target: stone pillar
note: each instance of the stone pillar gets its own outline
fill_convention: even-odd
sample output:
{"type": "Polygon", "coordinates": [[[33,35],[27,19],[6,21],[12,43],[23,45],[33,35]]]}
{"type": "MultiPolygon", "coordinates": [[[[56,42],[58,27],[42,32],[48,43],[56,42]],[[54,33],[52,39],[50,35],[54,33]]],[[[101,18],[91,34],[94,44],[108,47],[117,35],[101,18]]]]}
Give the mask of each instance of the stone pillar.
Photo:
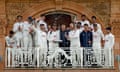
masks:
{"type": "Polygon", "coordinates": [[[5,59],[4,61],[4,56],[5,52],[4,54],[5,50],[5,42],[4,38],[5,40],[6,27],[5,28],[6,24],[6,18],[5,5],[5,0],[0,0],[0,56],[2,57],[2,61],[0,61],[0,69],[3,69],[4,67],[4,63],[5,59]]]}
{"type": "MultiPolygon", "coordinates": [[[[120,55],[120,0],[111,0],[111,18],[110,18],[110,24],[112,26],[112,32],[115,35],[115,45],[114,45],[115,47],[114,47],[114,55],[115,55],[115,57],[116,57],[116,55],[118,55],[119,54],[120,55]]],[[[118,62],[115,60],[115,65],[116,65],[116,67],[118,66],[118,62]]],[[[115,58],[116,59],[116,58],[115,58]]]]}
{"type": "Polygon", "coordinates": [[[111,0],[111,14],[110,23],[113,29],[113,33],[117,36],[115,37],[120,37],[120,30],[119,32],[120,28],[120,0],[111,0]]]}

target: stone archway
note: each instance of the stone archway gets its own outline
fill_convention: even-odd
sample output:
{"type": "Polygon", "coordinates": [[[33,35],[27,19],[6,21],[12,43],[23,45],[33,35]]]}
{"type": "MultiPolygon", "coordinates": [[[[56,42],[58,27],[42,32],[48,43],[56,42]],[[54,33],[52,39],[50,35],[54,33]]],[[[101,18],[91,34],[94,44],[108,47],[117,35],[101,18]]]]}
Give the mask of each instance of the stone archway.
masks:
{"type": "Polygon", "coordinates": [[[38,5],[36,5],[30,8],[23,13],[23,16],[25,20],[28,16],[39,17],[40,14],[48,13],[49,12],[59,11],[63,11],[73,14],[75,14],[79,20],[81,15],[81,14],[85,14],[90,21],[91,16],[93,16],[93,15],[97,17],[97,21],[101,24],[102,28],[104,28],[104,25],[102,24],[104,24],[98,16],[96,15],[91,11],[85,7],[81,5],[78,4],[78,3],[71,1],[56,0],[54,1],[49,0],[49,1],[42,2],[38,5]]]}

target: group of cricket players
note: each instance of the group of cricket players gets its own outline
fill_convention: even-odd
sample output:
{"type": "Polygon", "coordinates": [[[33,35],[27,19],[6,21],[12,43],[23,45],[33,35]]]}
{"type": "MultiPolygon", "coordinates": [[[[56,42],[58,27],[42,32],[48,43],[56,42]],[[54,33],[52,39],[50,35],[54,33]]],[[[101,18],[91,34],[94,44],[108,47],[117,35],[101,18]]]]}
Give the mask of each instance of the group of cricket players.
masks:
{"type": "MultiPolygon", "coordinates": [[[[5,39],[6,41],[6,52],[8,61],[7,62],[7,67],[11,67],[11,58],[12,60],[12,66],[15,67],[15,61],[14,63],[16,53],[24,57],[19,58],[22,60],[23,59],[27,56],[31,56],[32,58],[33,63],[38,67],[44,66],[46,67],[47,65],[52,66],[53,66],[55,60],[53,59],[49,61],[46,61],[49,59],[48,56],[52,58],[52,56],[58,52],[66,52],[64,53],[69,56],[66,57],[71,60],[70,61],[69,63],[71,63],[73,67],[78,66],[84,67],[85,65],[85,61],[89,60],[88,59],[85,54],[86,52],[86,50],[90,50],[94,52],[92,54],[94,55],[98,66],[102,66],[102,52],[104,52],[104,56],[105,64],[106,67],[110,67],[114,66],[113,57],[113,52],[114,40],[114,36],[111,32],[111,27],[107,27],[105,30],[105,34],[103,34],[101,27],[101,26],[97,21],[96,17],[94,16],[91,17],[91,24],[90,22],[86,17],[86,15],[81,15],[81,20],[72,22],[68,25],[70,26],[66,26],[66,24],[58,24],[52,23],[54,24],[48,25],[45,21],[45,15],[40,15],[40,17],[39,19],[35,19],[31,17],[27,17],[29,18],[25,21],[23,21],[23,17],[20,15],[19,14],[16,18],[16,21],[14,25],[13,24],[13,29],[10,31],[8,37],[7,35],[5,39]],[[26,52],[24,55],[23,54],[24,52],[22,51],[29,51],[28,55],[26,52]]],[[[62,60],[65,57],[61,57],[62,60]]]]}

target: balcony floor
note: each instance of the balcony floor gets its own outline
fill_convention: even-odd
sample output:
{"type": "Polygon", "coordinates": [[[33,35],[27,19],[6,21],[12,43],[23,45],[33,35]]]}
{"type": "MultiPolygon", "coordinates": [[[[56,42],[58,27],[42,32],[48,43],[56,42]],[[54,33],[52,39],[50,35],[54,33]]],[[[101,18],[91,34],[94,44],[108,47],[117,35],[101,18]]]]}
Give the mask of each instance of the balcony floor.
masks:
{"type": "Polygon", "coordinates": [[[106,68],[6,68],[2,70],[0,70],[0,72],[120,72],[120,71],[119,71],[115,68],[108,68],[110,69],[106,68]]]}

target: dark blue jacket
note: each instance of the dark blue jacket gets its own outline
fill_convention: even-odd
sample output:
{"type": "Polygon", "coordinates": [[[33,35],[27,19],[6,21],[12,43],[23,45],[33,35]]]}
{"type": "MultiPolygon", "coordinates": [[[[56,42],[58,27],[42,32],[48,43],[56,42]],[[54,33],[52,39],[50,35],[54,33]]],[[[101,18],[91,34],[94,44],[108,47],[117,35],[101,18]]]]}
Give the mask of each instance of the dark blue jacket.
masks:
{"type": "Polygon", "coordinates": [[[61,38],[59,39],[63,41],[59,43],[59,47],[70,47],[70,41],[68,40],[67,39],[65,36],[66,33],[68,36],[69,30],[61,31],[60,29],[60,35],[59,33],[60,37],[61,38]]]}
{"type": "Polygon", "coordinates": [[[87,32],[84,31],[80,33],[80,43],[81,47],[89,47],[87,48],[91,47],[90,48],[92,47],[92,43],[87,42],[90,41],[92,42],[93,40],[93,35],[91,31],[87,31],[87,32]]]}

